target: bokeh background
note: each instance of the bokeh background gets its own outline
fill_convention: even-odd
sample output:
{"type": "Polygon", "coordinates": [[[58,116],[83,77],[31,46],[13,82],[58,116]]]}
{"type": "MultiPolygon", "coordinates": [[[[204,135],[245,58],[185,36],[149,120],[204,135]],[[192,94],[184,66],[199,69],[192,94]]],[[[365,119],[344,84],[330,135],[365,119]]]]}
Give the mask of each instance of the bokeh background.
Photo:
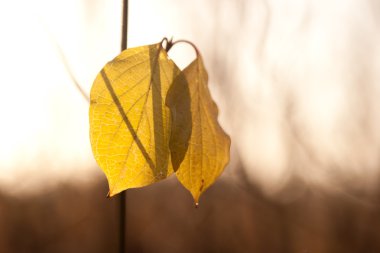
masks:
{"type": "MultiPolygon", "coordinates": [[[[232,138],[231,161],[220,179],[201,197],[199,209],[195,209],[190,195],[174,177],[146,188],[127,190],[127,252],[290,252],[310,253],[317,252],[380,252],[380,109],[380,3],[376,0],[319,1],[307,0],[284,1],[270,0],[194,0],[190,1],[160,0],[129,0],[128,47],[155,43],[166,37],[193,41],[202,53],[209,72],[211,92],[220,109],[219,121],[232,138]]],[[[120,50],[122,1],[90,0],[34,0],[0,0],[0,74],[0,252],[118,252],[118,197],[107,199],[107,181],[91,155],[88,130],[88,104],[74,84],[73,77],[87,94],[97,73],[105,63],[116,56],[120,50]]],[[[170,55],[182,68],[195,57],[190,46],[172,48],[170,55]]]]}

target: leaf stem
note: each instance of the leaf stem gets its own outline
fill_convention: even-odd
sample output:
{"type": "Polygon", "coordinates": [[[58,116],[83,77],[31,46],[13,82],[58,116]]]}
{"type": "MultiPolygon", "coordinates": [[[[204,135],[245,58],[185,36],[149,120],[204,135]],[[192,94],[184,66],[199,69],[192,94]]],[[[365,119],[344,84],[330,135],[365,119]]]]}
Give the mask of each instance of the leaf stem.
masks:
{"type": "Polygon", "coordinates": [[[199,50],[198,49],[195,45],[195,44],[187,40],[186,40],[180,39],[182,40],[178,40],[174,42],[173,43],[171,39],[170,42],[171,46],[170,47],[167,51],[169,51],[171,47],[175,45],[176,44],[181,43],[185,43],[191,45],[195,51],[197,56],[201,55],[200,54],[199,50]]]}
{"type": "Polygon", "coordinates": [[[170,40],[165,37],[164,37],[161,42],[161,47],[164,48],[166,52],[170,52],[169,51],[173,45],[174,44],[173,42],[173,38],[170,39],[170,40]],[[166,42],[166,45],[163,45],[164,42],[166,42]]]}

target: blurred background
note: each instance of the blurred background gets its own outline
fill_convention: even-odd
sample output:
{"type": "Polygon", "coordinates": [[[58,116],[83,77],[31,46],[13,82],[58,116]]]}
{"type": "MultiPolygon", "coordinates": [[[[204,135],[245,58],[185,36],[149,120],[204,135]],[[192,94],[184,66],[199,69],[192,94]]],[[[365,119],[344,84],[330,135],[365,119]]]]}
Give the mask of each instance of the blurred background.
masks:
{"type": "MultiPolygon", "coordinates": [[[[146,188],[127,190],[127,252],[301,252],[380,252],[380,113],[380,2],[376,0],[319,1],[307,0],[284,1],[266,0],[196,0],[190,1],[160,0],[129,0],[128,47],[158,43],[164,37],[189,40],[195,43],[202,53],[209,73],[211,92],[219,107],[219,122],[232,138],[231,161],[220,179],[201,197],[199,209],[195,209],[190,195],[174,177],[146,188]]],[[[1,69],[0,116],[0,252],[118,252],[118,197],[106,199],[108,188],[105,177],[93,159],[89,142],[88,123],[88,104],[74,84],[72,76],[87,94],[96,75],[106,62],[114,58],[120,51],[122,1],[90,0],[34,0],[0,0],[0,65],[1,69]]],[[[196,56],[190,46],[172,48],[170,55],[183,68],[196,56]]]]}

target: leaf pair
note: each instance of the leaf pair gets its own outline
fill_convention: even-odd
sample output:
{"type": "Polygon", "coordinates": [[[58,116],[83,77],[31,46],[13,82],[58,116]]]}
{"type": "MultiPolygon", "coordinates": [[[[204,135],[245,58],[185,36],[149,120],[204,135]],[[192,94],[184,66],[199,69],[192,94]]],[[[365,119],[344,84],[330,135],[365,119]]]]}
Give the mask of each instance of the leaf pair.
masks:
{"type": "MultiPolygon", "coordinates": [[[[207,85],[208,78],[201,57],[197,51],[197,58],[187,67],[182,72],[169,57],[161,43],[128,49],[104,66],[96,78],[92,87],[90,97],[90,138],[94,156],[98,164],[106,175],[110,189],[109,195],[112,196],[126,189],[145,186],[161,180],[169,176],[175,171],[179,180],[192,194],[196,203],[201,195],[216,179],[221,173],[228,162],[229,156],[230,139],[224,132],[217,122],[217,108],[210,95],[207,85]]],[[[173,44],[168,43],[167,49],[173,44]]]]}

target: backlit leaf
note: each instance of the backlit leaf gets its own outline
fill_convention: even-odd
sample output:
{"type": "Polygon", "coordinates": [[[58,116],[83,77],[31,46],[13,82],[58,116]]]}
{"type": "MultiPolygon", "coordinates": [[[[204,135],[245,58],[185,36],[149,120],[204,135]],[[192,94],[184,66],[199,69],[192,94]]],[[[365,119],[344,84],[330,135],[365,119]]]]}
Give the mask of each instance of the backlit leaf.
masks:
{"type": "Polygon", "coordinates": [[[128,188],[139,187],[153,183],[165,178],[172,173],[173,169],[170,162],[169,141],[171,129],[171,121],[170,110],[165,104],[166,94],[174,79],[179,75],[180,71],[173,61],[169,59],[166,52],[162,47],[161,43],[133,48],[124,51],[113,60],[106,64],[94,81],[90,96],[91,101],[90,108],[90,139],[94,156],[98,164],[105,174],[108,180],[110,191],[108,195],[112,196],[128,188]]]}
{"type": "Polygon", "coordinates": [[[217,121],[218,112],[216,104],[212,100],[208,87],[208,76],[203,64],[201,56],[198,53],[197,57],[183,72],[188,84],[179,82],[176,82],[169,91],[166,102],[171,109],[172,115],[172,133],[170,141],[170,145],[173,167],[179,180],[191,193],[196,203],[198,203],[200,195],[211,185],[222,172],[229,161],[230,138],[223,130],[220,126],[217,121]]]}

